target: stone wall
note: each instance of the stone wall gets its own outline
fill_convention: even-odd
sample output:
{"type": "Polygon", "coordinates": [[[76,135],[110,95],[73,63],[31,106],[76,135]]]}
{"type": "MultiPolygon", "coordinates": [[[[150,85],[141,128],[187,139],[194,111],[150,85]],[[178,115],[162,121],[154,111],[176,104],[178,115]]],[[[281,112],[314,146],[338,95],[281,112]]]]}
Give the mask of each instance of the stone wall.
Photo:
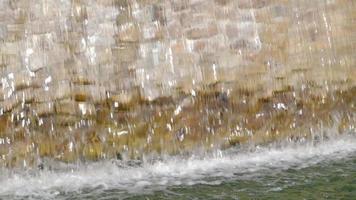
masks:
{"type": "Polygon", "coordinates": [[[144,152],[175,153],[202,146],[222,146],[226,143],[233,144],[255,137],[255,141],[265,141],[267,137],[284,132],[289,135],[299,129],[290,127],[300,121],[300,132],[322,123],[337,121],[340,130],[353,129],[352,123],[355,117],[356,49],[356,3],[352,0],[322,0],[318,1],[300,0],[92,0],[1,0],[0,8],[0,159],[4,165],[30,165],[45,157],[52,157],[65,161],[106,158],[125,153],[130,157],[140,156],[144,152]],[[295,117],[304,104],[304,119],[321,115],[318,119],[305,121],[295,117]],[[291,120],[283,125],[281,115],[291,120]],[[267,118],[256,119],[264,113],[267,118]],[[279,110],[289,110],[281,114],[279,110]]]}

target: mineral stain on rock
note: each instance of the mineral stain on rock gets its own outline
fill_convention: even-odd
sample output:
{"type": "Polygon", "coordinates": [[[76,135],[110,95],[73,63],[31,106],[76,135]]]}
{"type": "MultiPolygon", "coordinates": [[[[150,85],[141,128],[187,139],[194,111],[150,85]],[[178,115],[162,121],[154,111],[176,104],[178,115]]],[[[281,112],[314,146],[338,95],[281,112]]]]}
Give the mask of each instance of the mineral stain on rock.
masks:
{"type": "Polygon", "coordinates": [[[343,134],[355,130],[356,77],[355,14],[356,5],[351,1],[340,0],[328,1],[296,1],[276,0],[270,1],[248,0],[189,0],[151,1],[141,0],[65,1],[47,0],[32,1],[22,0],[2,0],[0,7],[0,165],[6,167],[33,167],[44,168],[43,159],[52,159],[67,162],[85,161],[116,158],[120,160],[141,158],[147,154],[181,154],[200,149],[224,148],[247,143],[265,143],[278,140],[298,140],[304,138],[313,138],[326,127],[343,134]]]}

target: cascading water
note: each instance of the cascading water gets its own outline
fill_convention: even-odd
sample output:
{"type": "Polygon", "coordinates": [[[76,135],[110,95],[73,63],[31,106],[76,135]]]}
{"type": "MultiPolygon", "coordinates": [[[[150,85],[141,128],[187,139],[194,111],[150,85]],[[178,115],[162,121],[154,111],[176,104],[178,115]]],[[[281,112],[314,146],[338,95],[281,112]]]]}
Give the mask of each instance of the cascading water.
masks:
{"type": "MultiPolygon", "coordinates": [[[[356,91],[356,4],[351,0],[151,0],[1,0],[0,8],[0,198],[96,198],[114,190],[112,198],[127,198],[140,191],[166,191],[162,196],[178,198],[180,194],[164,188],[182,185],[218,185],[231,179],[242,183],[289,169],[307,168],[334,160],[347,159],[350,163],[355,159],[356,91]]],[[[243,193],[235,191],[230,198],[243,198],[243,193]]],[[[271,184],[271,190],[284,187],[271,184]]]]}

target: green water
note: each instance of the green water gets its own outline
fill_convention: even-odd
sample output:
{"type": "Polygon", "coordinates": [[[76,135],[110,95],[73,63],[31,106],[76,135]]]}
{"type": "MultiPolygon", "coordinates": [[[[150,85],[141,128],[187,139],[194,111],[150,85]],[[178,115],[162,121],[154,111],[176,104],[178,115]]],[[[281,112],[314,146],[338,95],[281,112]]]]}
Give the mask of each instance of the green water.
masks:
{"type": "Polygon", "coordinates": [[[314,166],[300,169],[290,169],[279,171],[280,170],[267,172],[255,177],[246,177],[238,174],[230,179],[223,179],[215,178],[218,182],[223,181],[218,184],[201,184],[189,186],[179,186],[169,187],[163,190],[137,195],[128,193],[118,190],[113,189],[94,194],[92,190],[88,189],[86,194],[68,194],[60,197],[66,199],[140,199],[144,200],[155,199],[231,199],[346,199],[356,199],[356,154],[349,157],[335,161],[322,162],[314,166]]]}
{"type": "MultiPolygon", "coordinates": [[[[356,154],[353,157],[339,160],[336,162],[329,162],[321,163],[315,166],[302,169],[291,169],[256,177],[252,179],[235,177],[233,180],[226,180],[217,185],[202,185],[171,187],[163,191],[159,191],[152,194],[140,195],[135,195],[126,199],[356,199],[356,154]]],[[[114,190],[107,194],[109,198],[111,192],[112,198],[115,194],[114,190]]]]}

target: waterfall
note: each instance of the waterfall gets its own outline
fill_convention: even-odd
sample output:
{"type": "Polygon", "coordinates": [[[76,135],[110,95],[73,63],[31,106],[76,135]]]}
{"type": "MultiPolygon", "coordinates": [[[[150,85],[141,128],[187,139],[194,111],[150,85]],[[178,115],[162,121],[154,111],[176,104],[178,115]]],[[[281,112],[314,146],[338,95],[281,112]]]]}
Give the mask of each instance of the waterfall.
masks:
{"type": "Polygon", "coordinates": [[[1,0],[0,8],[0,166],[6,168],[37,168],[48,160],[70,163],[115,159],[124,160],[140,160],[149,155],[183,155],[190,152],[227,149],[233,146],[266,144],[277,141],[297,142],[303,140],[318,140],[335,137],[340,133],[355,132],[356,112],[356,28],[356,4],[350,0],[322,0],[318,1],[302,0],[151,0],[1,0]]]}

